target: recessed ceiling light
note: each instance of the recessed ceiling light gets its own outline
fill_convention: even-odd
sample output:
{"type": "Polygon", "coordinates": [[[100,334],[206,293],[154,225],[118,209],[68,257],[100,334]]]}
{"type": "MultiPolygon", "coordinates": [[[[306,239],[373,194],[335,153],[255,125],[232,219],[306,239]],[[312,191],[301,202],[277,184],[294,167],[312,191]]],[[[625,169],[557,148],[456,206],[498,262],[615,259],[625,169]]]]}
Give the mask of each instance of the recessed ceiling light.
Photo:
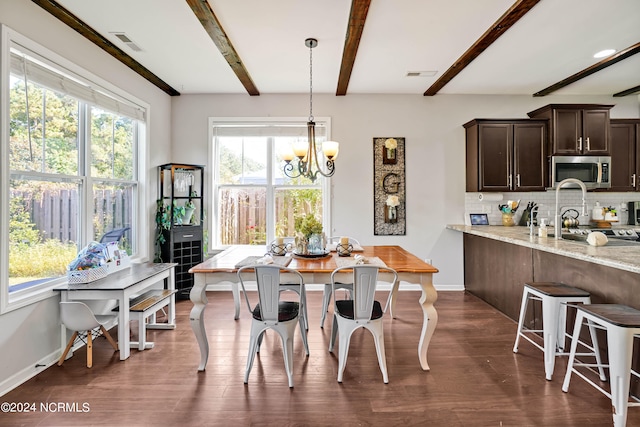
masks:
{"type": "Polygon", "coordinates": [[[413,71],[407,72],[406,76],[409,77],[431,77],[436,75],[437,74],[437,70],[433,71],[413,71]]]}
{"type": "Polygon", "coordinates": [[[607,57],[615,53],[617,51],[614,49],[607,49],[600,51],[593,55],[595,59],[596,58],[602,58],[607,57]]]}

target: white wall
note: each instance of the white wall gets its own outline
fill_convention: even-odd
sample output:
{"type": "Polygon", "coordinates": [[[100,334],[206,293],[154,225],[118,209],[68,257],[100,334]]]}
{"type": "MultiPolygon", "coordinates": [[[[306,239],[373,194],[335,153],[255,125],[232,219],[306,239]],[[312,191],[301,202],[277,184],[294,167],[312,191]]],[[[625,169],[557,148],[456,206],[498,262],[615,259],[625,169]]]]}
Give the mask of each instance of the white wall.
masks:
{"type": "MultiPolygon", "coordinates": [[[[549,103],[592,103],[615,104],[610,116],[617,118],[639,118],[640,112],[637,97],[614,98],[606,97],[554,97],[534,98],[530,96],[462,96],[440,95],[426,97],[419,95],[349,95],[342,97],[314,93],[314,116],[332,116],[332,139],[340,142],[337,170],[332,180],[333,192],[333,234],[346,234],[356,237],[364,244],[399,244],[421,258],[430,258],[440,272],[434,276],[435,285],[441,289],[463,286],[462,235],[444,228],[447,223],[464,223],[465,201],[465,134],[463,124],[474,118],[527,118],[526,113],[549,103]],[[373,137],[406,137],[406,183],[407,229],[406,236],[374,236],[373,231],[373,137]]],[[[207,117],[287,117],[308,115],[308,95],[262,95],[256,98],[245,95],[185,95],[173,99],[172,118],[173,161],[204,164],[211,170],[207,157],[207,117]]]]}
{"type": "MultiPolygon", "coordinates": [[[[148,130],[151,147],[147,170],[141,173],[150,191],[146,206],[148,222],[153,227],[155,209],[157,166],[170,161],[170,117],[171,101],[169,96],[111,57],[29,0],[0,0],[0,22],[127,92],[150,105],[150,126],[148,130]]],[[[60,355],[59,296],[55,295],[48,299],[0,316],[0,395],[43,369],[35,364],[47,365],[60,355]]],[[[148,252],[153,255],[153,239],[148,240],[148,252]]]]}

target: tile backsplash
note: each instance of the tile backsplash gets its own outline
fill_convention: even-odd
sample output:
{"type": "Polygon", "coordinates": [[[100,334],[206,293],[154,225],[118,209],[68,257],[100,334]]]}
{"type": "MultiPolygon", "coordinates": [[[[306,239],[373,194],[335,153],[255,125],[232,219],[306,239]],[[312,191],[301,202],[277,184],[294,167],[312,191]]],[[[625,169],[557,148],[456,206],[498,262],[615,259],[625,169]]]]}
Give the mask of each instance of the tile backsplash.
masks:
{"type": "MultiPolygon", "coordinates": [[[[465,194],[465,223],[469,224],[469,214],[484,213],[488,215],[490,225],[502,225],[502,217],[498,205],[505,204],[507,200],[520,200],[520,206],[514,218],[517,225],[527,203],[533,201],[538,205],[538,224],[541,218],[547,218],[547,224],[553,224],[554,213],[556,206],[556,190],[549,190],[545,192],[525,192],[483,193],[485,196],[499,194],[503,197],[503,201],[490,201],[480,200],[479,192],[469,192],[465,194]]],[[[617,209],[619,221],[613,226],[627,226],[628,220],[627,201],[640,201],[640,193],[627,192],[623,193],[587,192],[586,205],[586,216],[579,215],[578,219],[581,225],[586,225],[590,223],[591,211],[598,201],[601,207],[611,207],[617,209]]],[[[562,213],[568,209],[575,209],[582,214],[582,192],[578,189],[563,189],[559,192],[559,205],[562,213]]]]}

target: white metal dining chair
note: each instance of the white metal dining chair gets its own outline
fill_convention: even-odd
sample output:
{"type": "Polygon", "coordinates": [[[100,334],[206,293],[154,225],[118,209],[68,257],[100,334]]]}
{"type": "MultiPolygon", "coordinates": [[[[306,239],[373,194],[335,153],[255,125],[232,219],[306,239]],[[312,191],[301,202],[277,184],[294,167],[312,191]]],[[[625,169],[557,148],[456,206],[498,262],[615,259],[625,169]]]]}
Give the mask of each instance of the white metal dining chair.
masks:
{"type": "Polygon", "coordinates": [[[294,386],[293,381],[293,340],[295,333],[296,322],[300,327],[303,343],[307,357],[309,353],[306,331],[301,313],[302,305],[302,297],[304,293],[304,282],[303,277],[298,271],[276,265],[253,265],[242,267],[237,272],[248,309],[252,316],[250,339],[244,383],[248,383],[249,375],[256,355],[259,351],[266,329],[272,329],[282,338],[284,361],[290,389],[294,386]],[[290,278],[297,279],[300,292],[298,301],[281,301],[281,273],[285,273],[290,278]],[[243,275],[249,271],[253,271],[257,287],[258,303],[252,306],[244,285],[243,275]]]}
{"type": "Polygon", "coordinates": [[[60,312],[62,324],[68,329],[74,331],[65,349],[58,362],[58,366],[62,365],[69,351],[77,339],[86,342],[87,360],[87,367],[92,368],[92,358],[93,338],[98,337],[102,333],[117,352],[118,346],[104,326],[109,321],[118,316],[116,315],[95,315],[85,303],[78,301],[68,301],[66,302],[60,302],[60,312]]]}
{"type": "MultiPolygon", "coordinates": [[[[323,293],[322,308],[320,326],[322,329],[324,326],[325,320],[332,294],[332,283],[325,283],[323,293]]],[[[336,289],[343,289],[348,290],[351,294],[353,287],[352,283],[337,283],[336,289]]],[[[327,239],[327,245],[338,244],[342,236],[332,236],[327,239]]],[[[354,246],[360,246],[359,240],[349,237],[348,238],[350,244],[354,246]]]]}
{"type": "Polygon", "coordinates": [[[351,336],[356,329],[363,328],[369,330],[373,336],[380,369],[383,375],[384,384],[388,383],[388,377],[384,341],[383,316],[387,309],[392,295],[398,283],[398,275],[395,270],[371,265],[358,265],[336,268],[331,275],[331,281],[333,286],[334,312],[332,328],[329,346],[329,351],[333,352],[336,335],[339,335],[338,382],[342,382],[348,354],[351,336]],[[336,275],[349,269],[353,270],[353,299],[337,299],[336,294],[336,275]],[[375,298],[375,293],[378,283],[378,274],[380,270],[391,273],[393,278],[391,289],[384,308],[375,298]]]}

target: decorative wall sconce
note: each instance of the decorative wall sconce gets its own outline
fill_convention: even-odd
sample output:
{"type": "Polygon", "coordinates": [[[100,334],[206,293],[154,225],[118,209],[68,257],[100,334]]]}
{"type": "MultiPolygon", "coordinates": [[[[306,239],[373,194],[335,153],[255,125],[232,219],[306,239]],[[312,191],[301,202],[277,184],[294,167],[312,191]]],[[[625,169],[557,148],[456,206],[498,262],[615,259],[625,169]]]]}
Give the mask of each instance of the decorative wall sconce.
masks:
{"type": "Polygon", "coordinates": [[[374,138],[374,235],[406,235],[406,206],[405,183],[405,139],[400,137],[393,138],[374,138]]]}

